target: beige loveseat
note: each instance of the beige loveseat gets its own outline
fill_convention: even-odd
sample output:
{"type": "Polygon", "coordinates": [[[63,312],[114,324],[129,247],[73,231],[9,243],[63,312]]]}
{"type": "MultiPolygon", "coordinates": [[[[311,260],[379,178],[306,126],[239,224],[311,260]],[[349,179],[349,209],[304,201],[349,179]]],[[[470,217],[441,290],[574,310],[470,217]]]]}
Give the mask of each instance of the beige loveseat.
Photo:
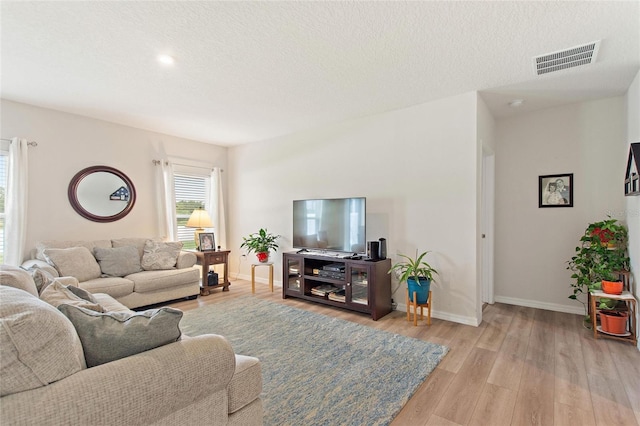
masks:
{"type": "MultiPolygon", "coordinates": [[[[249,426],[262,424],[263,408],[259,397],[262,387],[260,363],[257,358],[236,355],[224,336],[206,335],[191,338],[181,337],[179,330],[169,330],[171,342],[145,351],[87,368],[90,359],[82,336],[86,336],[81,325],[61,312],[72,310],[100,318],[100,325],[104,317],[129,316],[144,320],[156,317],[157,311],[166,310],[171,317],[182,316],[181,311],[166,308],[134,313],[105,294],[88,294],[108,313],[100,313],[73,305],[78,300],[67,302],[45,296],[45,291],[58,286],[60,293],[70,292],[77,281],[69,277],[58,278],[43,291],[40,298],[34,282],[28,273],[17,268],[1,266],[0,273],[0,344],[2,359],[0,366],[0,425],[236,425],[249,426]]],[[[78,297],[85,305],[93,303],[78,297]]]]}
{"type": "Polygon", "coordinates": [[[121,238],[110,240],[78,241],[39,241],[31,254],[31,259],[24,262],[22,266],[27,269],[35,267],[45,270],[54,276],[72,276],[78,279],[80,287],[92,293],[106,293],[129,308],[136,308],[187,297],[197,297],[200,291],[200,270],[194,267],[197,259],[194,253],[181,251],[181,243],[165,243],[145,238],[121,238]],[[172,255],[174,260],[163,263],[172,255]]]}

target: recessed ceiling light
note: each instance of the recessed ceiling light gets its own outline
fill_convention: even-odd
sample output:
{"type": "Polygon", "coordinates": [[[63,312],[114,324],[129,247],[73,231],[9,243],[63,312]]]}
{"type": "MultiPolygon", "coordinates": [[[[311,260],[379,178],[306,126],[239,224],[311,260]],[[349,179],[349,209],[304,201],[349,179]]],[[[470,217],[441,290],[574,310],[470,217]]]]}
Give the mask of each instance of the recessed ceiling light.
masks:
{"type": "Polygon", "coordinates": [[[163,54],[159,55],[158,54],[157,60],[161,63],[165,65],[173,65],[174,63],[175,62],[173,57],[169,55],[163,54]]]}
{"type": "Polygon", "coordinates": [[[525,101],[522,99],[515,99],[508,103],[509,106],[513,108],[515,108],[519,107],[523,105],[525,101]]]}

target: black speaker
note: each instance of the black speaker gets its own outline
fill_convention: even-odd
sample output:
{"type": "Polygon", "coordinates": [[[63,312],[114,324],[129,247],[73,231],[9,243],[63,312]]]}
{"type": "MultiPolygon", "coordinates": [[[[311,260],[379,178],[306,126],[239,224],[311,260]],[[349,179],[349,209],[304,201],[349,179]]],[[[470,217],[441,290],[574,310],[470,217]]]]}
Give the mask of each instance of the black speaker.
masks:
{"type": "Polygon", "coordinates": [[[378,258],[383,260],[387,258],[387,246],[386,239],[384,238],[379,238],[379,243],[378,258]]]}
{"type": "Polygon", "coordinates": [[[367,255],[370,259],[375,260],[379,259],[378,258],[379,252],[379,245],[380,247],[379,241],[368,241],[367,244],[367,255]]]}

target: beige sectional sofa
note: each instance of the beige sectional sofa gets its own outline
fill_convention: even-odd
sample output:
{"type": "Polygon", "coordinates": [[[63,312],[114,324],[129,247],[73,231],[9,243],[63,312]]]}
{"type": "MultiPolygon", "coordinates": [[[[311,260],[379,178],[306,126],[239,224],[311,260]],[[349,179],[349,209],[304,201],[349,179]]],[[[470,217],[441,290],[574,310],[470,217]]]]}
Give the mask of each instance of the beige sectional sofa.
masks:
{"type": "MultiPolygon", "coordinates": [[[[0,266],[0,340],[3,361],[0,365],[0,425],[236,425],[249,426],[262,424],[263,409],[261,399],[262,377],[259,359],[235,354],[227,339],[218,335],[206,335],[190,338],[184,337],[173,327],[168,329],[168,342],[141,352],[88,367],[90,359],[86,344],[87,334],[82,322],[62,313],[71,309],[91,319],[99,318],[99,326],[108,319],[119,327],[120,322],[149,321],[164,309],[175,325],[182,315],[181,311],[164,308],[135,313],[106,294],[84,292],[84,296],[76,296],[78,281],[71,277],[56,278],[40,295],[31,275],[25,271],[14,267],[0,266]],[[95,311],[86,307],[93,304],[101,308],[95,311]],[[45,292],[63,296],[57,297],[45,296],[45,292]]],[[[91,338],[102,338],[113,333],[98,333],[91,338]]],[[[132,342],[139,343],[138,335],[134,335],[132,342]]],[[[123,349],[117,344],[112,344],[117,349],[123,349]]]]}
{"type": "Polygon", "coordinates": [[[82,241],[39,241],[31,254],[31,258],[23,263],[23,268],[41,268],[55,277],[62,276],[72,276],[78,279],[80,287],[92,293],[106,293],[129,308],[136,308],[187,297],[197,297],[200,291],[200,270],[195,266],[197,259],[194,253],[181,251],[181,243],[165,243],[145,238],[119,238],[121,239],[82,241]],[[163,262],[175,254],[173,261],[163,262]]]}

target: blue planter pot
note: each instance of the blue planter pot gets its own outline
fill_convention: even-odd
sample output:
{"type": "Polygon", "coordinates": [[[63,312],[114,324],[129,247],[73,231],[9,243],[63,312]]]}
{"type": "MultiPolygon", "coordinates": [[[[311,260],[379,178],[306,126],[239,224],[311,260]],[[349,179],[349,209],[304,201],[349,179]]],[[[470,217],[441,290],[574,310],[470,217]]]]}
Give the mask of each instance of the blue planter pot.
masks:
{"type": "Polygon", "coordinates": [[[427,303],[430,286],[431,281],[425,278],[418,278],[419,285],[415,278],[411,277],[407,279],[409,295],[409,299],[413,302],[413,293],[416,292],[417,298],[417,303],[422,304],[427,303]]]}

